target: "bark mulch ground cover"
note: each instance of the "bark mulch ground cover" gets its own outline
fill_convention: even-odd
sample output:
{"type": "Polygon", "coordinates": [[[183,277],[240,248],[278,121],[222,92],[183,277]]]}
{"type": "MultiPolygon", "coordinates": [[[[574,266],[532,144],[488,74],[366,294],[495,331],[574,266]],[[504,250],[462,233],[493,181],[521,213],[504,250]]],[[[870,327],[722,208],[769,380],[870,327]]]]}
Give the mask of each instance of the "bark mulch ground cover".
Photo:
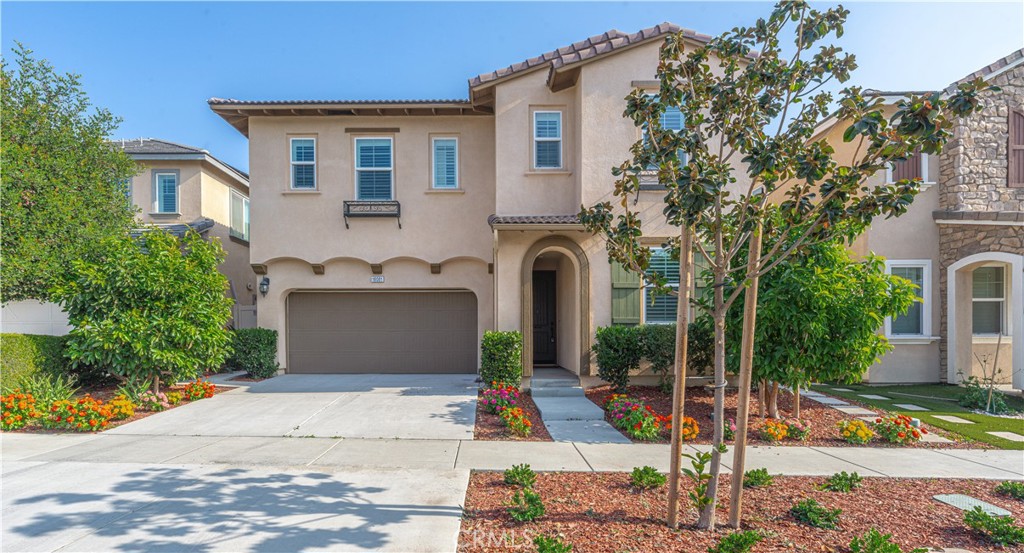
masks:
{"type": "MultiPolygon", "coordinates": [[[[542,420],[541,415],[531,397],[528,393],[520,393],[518,406],[522,408],[525,414],[533,424],[530,435],[526,437],[521,437],[514,434],[508,429],[503,419],[498,415],[487,412],[480,401],[477,402],[476,411],[476,418],[474,430],[474,440],[493,441],[553,441],[542,420]]],[[[478,400],[482,396],[478,395],[478,400]]]]}
{"type": "MultiPolygon", "coordinates": [[[[828,492],[817,489],[826,478],[800,477],[776,477],[773,486],[745,491],[744,529],[759,530],[765,538],[751,549],[755,553],[786,551],[830,552],[847,550],[852,537],[860,536],[872,528],[888,534],[907,551],[914,547],[961,548],[978,552],[998,550],[963,524],[963,511],[932,499],[937,494],[964,493],[1009,510],[1018,522],[1024,517],[1024,502],[994,494],[994,481],[976,480],[906,479],[865,478],[861,487],[851,493],[828,492]],[[827,508],[841,509],[839,530],[817,529],[798,522],[788,511],[797,502],[811,497],[827,508]]],[[[546,507],[546,514],[533,522],[517,523],[508,516],[505,507],[516,489],[504,483],[501,472],[476,472],[471,475],[460,534],[459,553],[503,551],[533,551],[532,540],[536,534],[559,535],[578,552],[704,552],[732,529],[723,528],[713,534],[693,528],[697,512],[688,507],[678,531],[669,530],[664,524],[667,514],[667,485],[655,490],[640,492],[631,487],[626,473],[539,473],[535,487],[546,507]]],[[[729,481],[725,478],[719,495],[727,505],[729,481]]],[[[719,504],[718,521],[727,520],[727,510],[719,504]]],[[[692,487],[687,481],[682,482],[683,498],[692,487]]]]}
{"type": "MultiPolygon", "coordinates": [[[[839,437],[838,422],[857,418],[807,398],[802,398],[800,403],[801,419],[809,421],[811,426],[810,436],[805,441],[786,440],[780,443],[768,441],[760,437],[759,429],[763,426],[755,393],[752,397],[748,443],[754,445],[850,446],[839,437]]],[[[698,438],[689,443],[704,444],[711,443],[714,429],[712,419],[714,399],[712,390],[701,387],[687,388],[685,402],[684,415],[695,419],[700,427],[698,438]]],[[[648,405],[659,415],[671,414],[672,396],[656,387],[642,386],[628,386],[627,395],[648,405]]],[[[983,447],[986,445],[972,442],[932,443],[920,442],[911,445],[893,446],[882,440],[877,439],[870,442],[869,447],[893,447],[960,448],[983,447]]],[[[586,395],[593,402],[603,408],[605,401],[613,392],[608,385],[587,390],[586,395]]],[[[733,389],[727,389],[725,399],[725,417],[736,420],[737,392],[733,389]]],[[[779,415],[788,417],[793,407],[793,395],[780,390],[778,401],[779,415]]],[[[953,440],[963,440],[961,436],[927,426],[928,431],[953,440]]],[[[660,440],[653,442],[632,441],[639,443],[668,443],[670,434],[664,431],[660,440]]],[[[880,415],[883,411],[873,410],[880,415]]]]}
{"type": "MultiPolygon", "coordinates": [[[[88,395],[103,402],[107,402],[116,397],[118,385],[108,383],[83,387],[76,392],[72,399],[76,399],[88,395]]],[[[144,411],[137,406],[133,416],[122,420],[110,420],[108,426],[101,431],[109,430],[128,423],[148,417],[155,414],[177,408],[193,402],[183,397],[180,402],[162,411],[144,411]]],[[[3,432],[20,433],[53,434],[68,433],[68,430],[43,428],[37,422],[33,422],[20,429],[3,432]]],[[[163,393],[180,391],[185,387],[182,385],[160,387],[163,393]]],[[[221,386],[215,386],[214,391],[215,395],[235,389],[235,387],[221,386]]],[[[79,432],[83,433],[98,433],[96,432],[79,432]]]]}

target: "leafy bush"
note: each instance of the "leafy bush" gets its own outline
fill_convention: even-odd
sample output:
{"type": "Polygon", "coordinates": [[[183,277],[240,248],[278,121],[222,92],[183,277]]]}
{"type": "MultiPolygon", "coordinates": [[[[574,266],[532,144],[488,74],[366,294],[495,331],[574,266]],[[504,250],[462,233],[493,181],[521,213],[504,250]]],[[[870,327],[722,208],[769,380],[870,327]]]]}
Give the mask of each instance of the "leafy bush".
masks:
{"type": "Polygon", "coordinates": [[[876,418],[873,426],[875,434],[883,438],[890,443],[900,445],[905,445],[910,443],[914,443],[920,440],[923,433],[928,433],[923,429],[919,429],[912,426],[912,418],[906,415],[899,414],[876,418]]]}
{"type": "Polygon", "coordinates": [[[181,240],[159,228],[145,231],[139,239],[127,237],[105,240],[100,247],[97,259],[74,260],[66,282],[55,287],[52,296],[64,307],[73,328],[67,338],[66,354],[74,366],[100,366],[115,376],[150,381],[157,392],[161,380],[174,382],[198,376],[204,369],[221,367],[230,347],[226,325],[231,316],[232,300],[226,297],[227,279],[218,270],[226,255],[217,241],[206,241],[198,233],[190,232],[181,240]]]}
{"type": "Polygon", "coordinates": [[[997,494],[1024,501],[1024,482],[1018,481],[1005,481],[996,486],[995,490],[997,494]]]}
{"type": "Polygon", "coordinates": [[[827,479],[825,483],[821,485],[820,489],[828,491],[848,493],[859,487],[863,479],[857,472],[849,473],[843,471],[834,474],[827,479]]]}
{"type": "Polygon", "coordinates": [[[139,379],[127,379],[117,388],[117,395],[123,396],[131,400],[137,404],[141,402],[141,396],[149,390],[149,382],[139,379]]]}
{"type": "Polygon", "coordinates": [[[45,373],[37,373],[24,379],[22,383],[25,392],[31,394],[41,406],[47,406],[58,401],[69,400],[78,389],[73,376],[69,375],[56,375],[45,373]]]}
{"type": "Polygon", "coordinates": [[[699,512],[712,502],[713,499],[708,494],[709,483],[712,476],[707,470],[708,465],[711,461],[713,453],[700,451],[695,454],[683,454],[682,456],[690,459],[692,469],[683,467],[681,471],[693,484],[693,490],[688,493],[688,497],[692,506],[699,512]]]}
{"type": "Polygon", "coordinates": [[[759,468],[744,472],[743,485],[744,488],[757,488],[769,486],[773,484],[773,476],[764,468],[759,468]]]}
{"type": "Polygon", "coordinates": [[[481,368],[480,375],[484,382],[496,382],[509,384],[518,387],[522,380],[522,363],[523,347],[522,334],[517,331],[486,331],[481,342],[481,368]]]}
{"type": "Polygon", "coordinates": [[[0,397],[0,429],[5,431],[18,429],[24,427],[31,421],[40,417],[41,413],[36,408],[36,400],[32,395],[18,390],[14,392],[0,397]]]}
{"type": "Polygon", "coordinates": [[[510,468],[505,470],[503,474],[505,483],[507,484],[519,486],[523,488],[532,488],[535,483],[537,474],[531,468],[529,464],[514,465],[510,468]]]}
{"type": "Polygon", "coordinates": [[[632,470],[631,477],[631,482],[633,486],[642,489],[652,489],[664,486],[667,480],[665,475],[658,472],[655,468],[648,466],[636,467],[632,470]]]}
{"type": "Polygon", "coordinates": [[[629,381],[629,373],[639,368],[643,353],[639,327],[627,326],[611,326],[607,327],[599,327],[596,332],[596,341],[593,348],[595,353],[598,366],[598,377],[610,383],[615,391],[624,392],[629,381]]]}
{"type": "Polygon", "coordinates": [[[534,537],[533,542],[537,549],[537,553],[571,553],[573,549],[572,545],[565,543],[557,536],[549,536],[541,534],[534,537]]]}
{"type": "Polygon", "coordinates": [[[721,539],[716,546],[708,548],[708,553],[749,553],[754,545],[764,539],[759,532],[754,530],[732,532],[721,539]]]}
{"type": "Polygon", "coordinates": [[[487,412],[494,414],[500,413],[504,409],[517,406],[519,400],[520,392],[517,387],[510,384],[506,384],[496,381],[492,381],[491,386],[483,391],[481,402],[487,412]]]}
{"type": "Polygon", "coordinates": [[[650,364],[650,368],[654,373],[659,375],[659,385],[663,391],[671,390],[673,379],[673,370],[675,355],[676,335],[676,324],[650,324],[637,327],[642,350],[642,355],[650,364]]]}
{"type": "Polygon", "coordinates": [[[245,329],[236,329],[231,332],[231,345],[232,351],[224,364],[232,370],[244,370],[250,378],[262,379],[276,376],[279,367],[277,360],[277,331],[272,329],[258,328],[249,328],[245,329]]]}
{"type": "MultiPolygon", "coordinates": [[[[892,542],[891,534],[881,534],[876,528],[872,528],[862,536],[853,538],[849,545],[851,553],[904,553],[897,543],[892,542]]],[[[916,548],[906,553],[925,553],[928,549],[916,548]]]]}
{"type": "MultiPolygon", "coordinates": [[[[191,401],[207,398],[211,398],[215,393],[215,386],[211,383],[198,378],[197,380],[187,383],[182,390],[184,397],[191,401]]],[[[169,398],[168,399],[168,403],[170,403],[169,398]]]]}
{"type": "MultiPolygon", "coordinates": [[[[985,411],[988,406],[989,396],[989,389],[977,376],[970,376],[964,380],[963,384],[964,390],[961,394],[958,401],[959,405],[966,408],[974,410],[985,411]]],[[[1010,411],[1001,392],[993,390],[991,396],[991,405],[990,412],[993,414],[1004,414],[1010,411]]]]}
{"type": "Polygon", "coordinates": [[[538,493],[529,488],[525,488],[516,492],[507,508],[508,514],[515,520],[519,522],[531,522],[544,515],[546,511],[540,496],[538,493]]]}
{"type": "Polygon", "coordinates": [[[532,422],[520,407],[516,407],[503,409],[499,412],[499,416],[503,419],[506,425],[513,434],[522,437],[527,437],[531,432],[532,426],[532,422]]]}
{"type": "Polygon", "coordinates": [[[829,509],[820,505],[815,499],[807,499],[797,503],[791,508],[790,513],[799,521],[813,527],[827,529],[837,529],[839,522],[839,517],[841,513],[841,509],[829,509]]]}
{"type": "Polygon", "coordinates": [[[688,331],[688,348],[687,352],[688,374],[693,375],[707,375],[712,373],[714,358],[714,334],[711,317],[701,315],[697,320],[689,324],[688,331]]]}
{"type": "Polygon", "coordinates": [[[62,374],[68,362],[64,358],[64,337],[40,335],[4,333],[0,335],[0,392],[7,394],[19,387],[24,379],[39,373],[54,375],[62,374]]]}
{"type": "Polygon", "coordinates": [[[965,513],[964,521],[967,526],[986,537],[993,543],[999,545],[1015,545],[1024,543],[1024,527],[1016,526],[1012,517],[1008,516],[995,516],[987,513],[977,506],[965,513]]]}
{"type": "Polygon", "coordinates": [[[842,438],[848,443],[861,445],[866,444],[872,440],[874,433],[863,420],[855,419],[854,420],[842,421],[837,424],[840,430],[842,438]]]}

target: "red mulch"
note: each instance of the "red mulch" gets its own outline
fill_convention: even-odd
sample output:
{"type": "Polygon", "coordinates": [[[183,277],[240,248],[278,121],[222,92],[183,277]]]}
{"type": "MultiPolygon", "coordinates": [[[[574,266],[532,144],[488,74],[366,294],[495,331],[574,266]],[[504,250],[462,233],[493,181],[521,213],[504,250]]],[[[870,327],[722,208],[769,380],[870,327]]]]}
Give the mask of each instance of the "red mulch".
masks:
{"type": "MultiPolygon", "coordinates": [[[[994,494],[994,481],[867,478],[853,494],[816,490],[825,478],[803,477],[777,477],[771,487],[745,490],[744,529],[761,529],[765,538],[752,548],[752,552],[803,551],[824,552],[847,551],[850,540],[873,527],[892,536],[906,551],[914,547],[964,548],[975,551],[990,551],[996,549],[963,525],[963,511],[931,499],[935,494],[964,493],[1009,510],[1018,521],[1024,516],[1024,503],[994,494]],[[811,497],[827,508],[842,508],[839,530],[816,529],[797,522],[788,512],[793,504],[811,497]]],[[[667,516],[667,486],[652,491],[638,492],[629,486],[628,473],[539,473],[535,487],[544,501],[547,514],[533,523],[516,523],[504,510],[515,489],[503,483],[501,473],[476,472],[471,475],[462,522],[458,552],[465,553],[500,551],[532,551],[532,537],[538,534],[559,535],[578,552],[704,552],[732,529],[724,528],[714,533],[694,529],[697,513],[687,505],[681,519],[681,530],[671,531],[663,524],[667,516]]],[[[724,477],[720,491],[718,521],[727,521],[729,479],[724,477]]],[[[692,486],[684,479],[681,492],[683,499],[692,486]]]]}
{"type": "MultiPolygon", "coordinates": [[[[83,387],[75,394],[74,399],[88,394],[96,399],[107,402],[116,397],[118,387],[115,383],[83,387]]],[[[121,420],[110,420],[108,425],[103,431],[112,429],[125,424],[148,417],[155,414],[177,408],[193,402],[183,397],[179,403],[168,408],[163,411],[145,411],[136,406],[134,416],[121,420]]],[[[20,429],[3,432],[16,433],[52,434],[69,433],[69,430],[44,428],[34,422],[20,429]]],[[[180,391],[185,387],[182,385],[161,387],[163,393],[180,391]]],[[[215,386],[214,395],[219,394],[235,389],[235,387],[215,386]]]]}
{"type": "MultiPolygon", "coordinates": [[[[760,418],[760,408],[754,391],[751,397],[748,444],[757,445],[851,446],[840,437],[837,428],[839,422],[857,418],[807,398],[801,398],[801,419],[809,421],[811,426],[810,436],[802,442],[788,439],[780,443],[761,439],[759,431],[762,425],[760,418]]],[[[712,421],[714,402],[713,391],[703,387],[693,387],[686,390],[684,416],[695,418],[700,428],[700,435],[690,443],[706,444],[712,442],[714,427],[712,421]]],[[[648,405],[657,413],[664,415],[672,412],[672,394],[664,392],[657,387],[641,386],[628,386],[627,395],[648,405]]],[[[869,447],[982,448],[984,444],[962,442],[942,443],[919,442],[915,444],[902,446],[891,445],[883,440],[877,439],[870,442],[869,447]]],[[[605,400],[613,393],[608,385],[587,390],[586,395],[593,402],[603,408],[605,400]]],[[[736,420],[737,390],[727,388],[725,398],[725,417],[736,420]]],[[[793,407],[793,395],[780,390],[778,401],[779,414],[788,417],[793,407]]],[[[952,439],[958,438],[942,430],[926,427],[928,431],[952,439]]],[[[667,443],[671,435],[665,430],[661,439],[653,443],[667,443]]],[[[636,440],[632,440],[639,443],[652,443],[636,440]]],[[[874,410],[878,414],[884,411],[874,410]]]]}
{"type": "MultiPolygon", "coordinates": [[[[480,401],[477,402],[476,413],[476,419],[474,431],[474,440],[491,441],[553,441],[544,424],[539,411],[528,393],[521,392],[518,406],[522,408],[525,414],[533,424],[530,435],[526,437],[520,437],[510,432],[500,416],[487,412],[480,401]]],[[[482,396],[478,395],[478,399],[482,396]]]]}

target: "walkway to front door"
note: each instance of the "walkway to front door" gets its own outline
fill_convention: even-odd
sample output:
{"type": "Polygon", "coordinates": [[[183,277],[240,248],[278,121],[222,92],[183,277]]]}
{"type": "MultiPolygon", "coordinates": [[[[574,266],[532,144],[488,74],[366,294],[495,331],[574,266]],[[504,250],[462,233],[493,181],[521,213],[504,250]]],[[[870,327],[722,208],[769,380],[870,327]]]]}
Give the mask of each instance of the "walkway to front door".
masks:
{"type": "Polygon", "coordinates": [[[533,400],[541,414],[543,422],[555,442],[602,443],[632,443],[605,420],[603,410],[586,397],[577,375],[560,368],[535,368],[531,383],[531,392],[533,400]]]}

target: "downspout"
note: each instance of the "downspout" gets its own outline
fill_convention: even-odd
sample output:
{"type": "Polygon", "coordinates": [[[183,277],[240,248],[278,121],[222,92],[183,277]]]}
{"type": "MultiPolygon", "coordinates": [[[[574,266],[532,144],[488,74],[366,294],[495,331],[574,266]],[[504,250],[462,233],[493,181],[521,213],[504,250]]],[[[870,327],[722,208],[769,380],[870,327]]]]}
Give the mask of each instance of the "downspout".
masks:
{"type": "Polygon", "coordinates": [[[498,331],[498,308],[499,304],[498,297],[498,251],[499,247],[498,236],[498,230],[492,227],[492,296],[493,300],[492,323],[492,330],[498,331]]]}

